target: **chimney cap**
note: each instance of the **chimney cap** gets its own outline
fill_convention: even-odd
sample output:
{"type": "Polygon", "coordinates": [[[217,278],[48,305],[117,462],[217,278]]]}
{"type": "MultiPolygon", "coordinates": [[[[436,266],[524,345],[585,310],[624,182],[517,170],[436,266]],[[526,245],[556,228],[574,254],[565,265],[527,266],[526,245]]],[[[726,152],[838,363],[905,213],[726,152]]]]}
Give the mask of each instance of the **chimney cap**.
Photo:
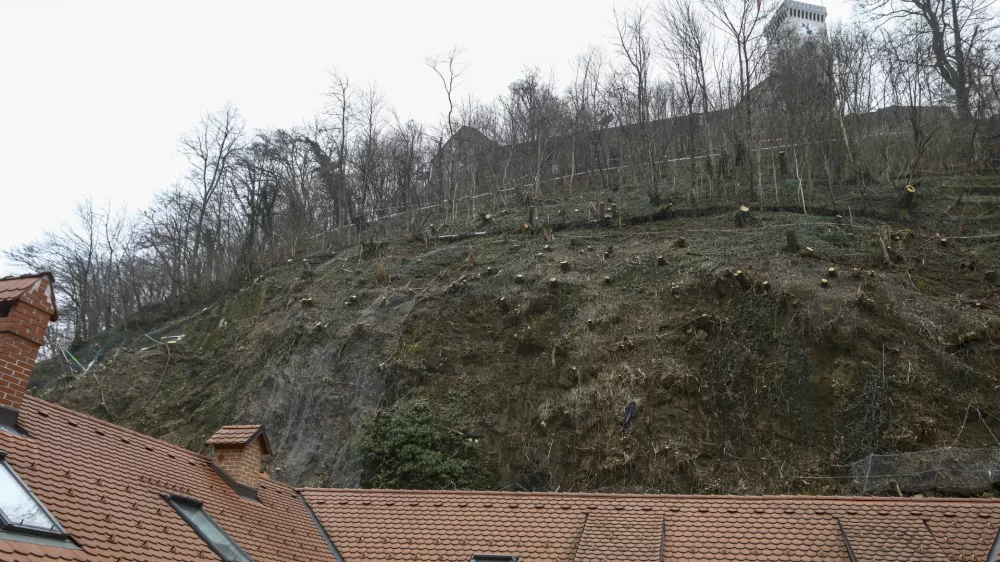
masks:
{"type": "Polygon", "coordinates": [[[255,425],[229,425],[220,427],[206,442],[206,445],[221,446],[234,446],[245,447],[260,437],[262,443],[262,450],[263,454],[270,454],[270,449],[267,437],[263,425],[257,424],[255,425]]]}
{"type": "MultiPolygon", "coordinates": [[[[41,273],[4,277],[0,279],[0,303],[13,303],[19,301],[27,292],[31,291],[34,285],[43,278],[47,278],[49,282],[49,290],[53,291],[55,282],[54,277],[51,272],[41,272],[41,273]]],[[[51,293],[48,295],[50,302],[44,304],[51,306],[51,310],[46,310],[51,316],[50,320],[54,321],[58,320],[58,311],[56,306],[55,299],[51,293]]]]}

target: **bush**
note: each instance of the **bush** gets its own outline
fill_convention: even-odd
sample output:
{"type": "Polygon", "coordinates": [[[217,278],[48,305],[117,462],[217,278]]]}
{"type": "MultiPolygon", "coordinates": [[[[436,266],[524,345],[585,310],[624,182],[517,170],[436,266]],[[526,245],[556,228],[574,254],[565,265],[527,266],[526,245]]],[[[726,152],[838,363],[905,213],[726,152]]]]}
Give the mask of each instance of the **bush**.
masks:
{"type": "Polygon", "coordinates": [[[356,445],[361,464],[361,486],[369,488],[424,489],[457,488],[462,489],[481,489],[487,486],[487,474],[478,461],[480,447],[478,443],[446,428],[442,416],[436,415],[424,399],[404,399],[395,403],[387,410],[380,410],[362,423],[356,445]]]}

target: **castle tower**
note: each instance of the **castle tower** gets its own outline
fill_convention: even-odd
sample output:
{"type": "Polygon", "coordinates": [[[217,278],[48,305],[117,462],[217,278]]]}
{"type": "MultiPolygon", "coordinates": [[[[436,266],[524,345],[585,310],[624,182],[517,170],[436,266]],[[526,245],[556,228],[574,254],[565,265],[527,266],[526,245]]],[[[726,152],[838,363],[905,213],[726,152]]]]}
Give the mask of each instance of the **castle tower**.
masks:
{"type": "Polygon", "coordinates": [[[827,30],[826,24],[827,10],[823,6],[792,0],[784,0],[777,10],[765,29],[765,35],[768,41],[768,50],[772,51],[789,42],[799,45],[812,41],[826,40],[827,30]]]}

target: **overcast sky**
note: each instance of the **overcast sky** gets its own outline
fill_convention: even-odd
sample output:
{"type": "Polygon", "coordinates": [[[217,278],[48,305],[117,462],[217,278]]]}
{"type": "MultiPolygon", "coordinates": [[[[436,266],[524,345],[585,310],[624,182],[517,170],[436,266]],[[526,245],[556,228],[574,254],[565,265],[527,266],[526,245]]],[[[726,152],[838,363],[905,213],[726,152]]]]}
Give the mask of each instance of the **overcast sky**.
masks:
{"type": "MultiPolygon", "coordinates": [[[[526,65],[567,78],[571,59],[591,44],[607,44],[612,33],[613,7],[636,5],[626,0],[510,0],[495,2],[449,0],[391,1],[191,1],[187,0],[108,2],[93,0],[60,2],[3,0],[0,9],[0,184],[5,212],[0,220],[0,251],[38,238],[70,219],[74,205],[89,195],[97,204],[143,208],[153,193],[179,181],[185,165],[177,150],[179,137],[205,114],[232,100],[253,128],[288,127],[306,122],[322,108],[333,68],[360,84],[376,81],[401,116],[436,122],[446,104],[438,79],[424,64],[426,55],[443,54],[456,44],[464,46],[467,68],[457,93],[493,100],[526,65]],[[31,202],[30,207],[10,207],[18,201],[31,202]]],[[[844,0],[824,0],[832,21],[847,19],[849,10],[844,0]]],[[[13,271],[0,257],[0,274],[13,271]]]]}

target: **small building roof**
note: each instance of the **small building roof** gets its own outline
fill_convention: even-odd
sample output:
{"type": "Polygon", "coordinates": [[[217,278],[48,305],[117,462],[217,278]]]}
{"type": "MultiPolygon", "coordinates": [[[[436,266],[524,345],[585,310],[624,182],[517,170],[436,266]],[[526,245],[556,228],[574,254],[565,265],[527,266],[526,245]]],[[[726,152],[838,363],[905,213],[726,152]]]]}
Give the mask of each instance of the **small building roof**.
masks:
{"type": "Polygon", "coordinates": [[[244,447],[248,445],[259,437],[262,439],[263,452],[270,455],[270,450],[269,445],[263,425],[229,425],[220,427],[206,442],[207,445],[220,446],[237,446],[244,447]]]}
{"type": "Polygon", "coordinates": [[[32,305],[38,305],[40,309],[45,310],[51,314],[51,321],[58,320],[58,312],[52,291],[54,286],[54,278],[51,273],[45,272],[44,273],[16,276],[12,276],[0,278],[0,303],[11,303],[21,300],[26,294],[40,287],[43,280],[47,280],[48,286],[45,290],[47,298],[41,301],[34,299],[32,305]]]}

